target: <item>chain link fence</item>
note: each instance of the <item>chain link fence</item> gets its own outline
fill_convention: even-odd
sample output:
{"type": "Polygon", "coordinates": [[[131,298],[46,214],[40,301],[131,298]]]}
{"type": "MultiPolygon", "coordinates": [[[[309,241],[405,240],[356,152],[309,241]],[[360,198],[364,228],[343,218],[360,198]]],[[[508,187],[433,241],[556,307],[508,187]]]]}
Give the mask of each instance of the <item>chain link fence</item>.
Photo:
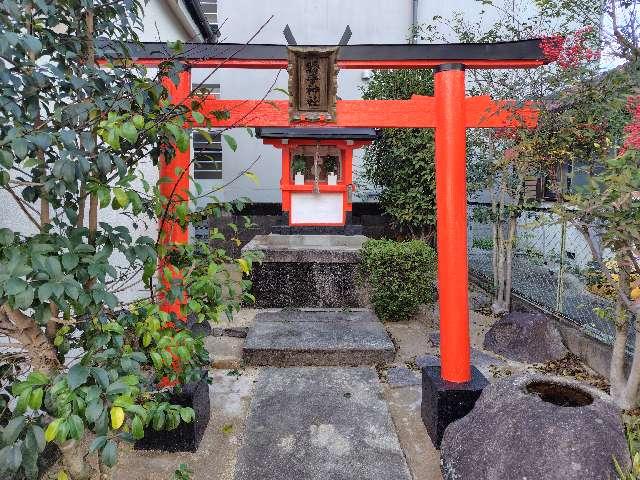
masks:
{"type": "MultiPolygon", "coordinates": [[[[598,274],[592,263],[593,259],[588,246],[580,233],[570,225],[562,222],[549,209],[537,208],[524,212],[518,219],[514,249],[512,283],[513,292],[545,311],[561,316],[575,324],[588,335],[609,343],[613,343],[614,327],[610,322],[599,317],[597,313],[598,309],[609,309],[613,307],[612,299],[598,293],[598,274]]],[[[489,285],[493,285],[492,251],[493,247],[493,224],[485,221],[490,204],[475,203],[468,206],[468,248],[470,273],[489,285]]]]}

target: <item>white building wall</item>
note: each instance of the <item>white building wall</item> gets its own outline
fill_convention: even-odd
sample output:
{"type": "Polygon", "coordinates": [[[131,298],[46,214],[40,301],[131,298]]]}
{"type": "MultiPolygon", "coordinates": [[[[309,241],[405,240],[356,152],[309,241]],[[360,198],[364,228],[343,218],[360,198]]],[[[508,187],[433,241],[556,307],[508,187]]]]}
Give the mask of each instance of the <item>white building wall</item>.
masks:
{"type": "MultiPolygon", "coordinates": [[[[337,44],[345,28],[348,24],[353,33],[349,43],[407,43],[412,21],[412,0],[272,0],[268,1],[242,0],[218,0],[218,20],[221,25],[221,42],[244,43],[252,38],[251,43],[286,44],[282,30],[288,23],[298,44],[337,44]]],[[[280,151],[270,146],[263,145],[260,139],[253,138],[243,129],[236,129],[229,132],[238,141],[238,149],[234,153],[227,145],[223,145],[223,181],[202,181],[206,185],[219,185],[228,183],[253,162],[258,160],[251,170],[259,176],[260,183],[257,187],[248,177],[238,179],[219,193],[219,197],[228,200],[240,197],[248,197],[255,202],[280,202],[280,151]]],[[[208,78],[207,83],[220,83],[220,97],[226,99],[261,99],[274,83],[276,88],[287,89],[287,75],[285,71],[266,70],[221,69],[208,78]]],[[[471,22],[480,19],[483,11],[483,25],[489,26],[495,22],[497,14],[485,13],[493,10],[474,0],[450,0],[444,3],[431,0],[418,0],[418,24],[433,23],[434,16],[450,17],[455,11],[463,11],[471,22]]],[[[342,70],[338,77],[338,96],[343,99],[359,99],[366,74],[364,70],[342,70]]],[[[354,153],[354,180],[359,178],[363,149],[354,153]]],[[[211,71],[193,70],[194,83],[202,80],[210,75],[211,71]]],[[[268,99],[285,99],[284,92],[275,92],[267,96],[268,99]]],[[[532,4],[534,0],[520,0],[532,4]]]]}
{"type": "MultiPolygon", "coordinates": [[[[179,19],[174,10],[170,7],[169,2],[175,0],[150,0],[145,7],[145,16],[144,29],[141,33],[141,41],[169,41],[180,40],[187,41],[192,39],[194,30],[190,32],[183,21],[179,19]]],[[[23,213],[16,205],[9,193],[4,190],[0,190],[0,201],[3,206],[0,210],[0,228],[5,227],[26,234],[34,234],[36,230],[23,213]]],[[[133,221],[121,213],[107,208],[99,211],[99,221],[107,223],[112,226],[122,225],[127,226],[134,236],[147,235],[154,239],[157,231],[157,221],[140,218],[137,222],[137,229],[133,225],[133,221]]],[[[151,185],[158,181],[158,171],[149,159],[145,159],[140,163],[140,168],[145,178],[151,185]]],[[[119,296],[125,301],[131,300],[141,295],[141,285],[130,288],[119,296]]],[[[114,263],[118,266],[125,266],[126,262],[123,256],[114,253],[114,263]]],[[[63,213],[51,211],[52,215],[63,215],[63,213]]],[[[153,75],[156,71],[150,70],[149,74],[153,75]]]]}

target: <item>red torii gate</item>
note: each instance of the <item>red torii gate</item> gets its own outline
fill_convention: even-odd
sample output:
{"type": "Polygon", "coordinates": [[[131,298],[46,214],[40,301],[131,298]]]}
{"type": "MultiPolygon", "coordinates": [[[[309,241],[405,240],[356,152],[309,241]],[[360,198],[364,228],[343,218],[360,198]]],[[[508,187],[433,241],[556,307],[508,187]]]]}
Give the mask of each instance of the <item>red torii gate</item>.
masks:
{"type": "MultiPolygon", "coordinates": [[[[312,127],[435,128],[438,279],[441,343],[441,375],[443,380],[456,383],[471,381],[470,347],[468,307],[466,155],[466,128],[534,127],[537,121],[537,112],[529,103],[516,109],[514,102],[492,101],[489,96],[465,97],[465,68],[495,68],[499,69],[534,68],[554,60],[545,56],[538,39],[524,41],[482,44],[408,45],[347,45],[340,48],[337,64],[342,69],[412,69],[435,68],[435,97],[415,96],[408,100],[337,100],[335,121],[291,121],[289,115],[289,101],[223,100],[210,96],[203,103],[201,111],[214,127],[312,127]],[[212,112],[229,111],[229,117],[218,119],[212,112]]],[[[191,90],[191,68],[223,68],[282,69],[288,66],[287,47],[282,45],[204,44],[188,44],[181,58],[186,68],[181,74],[178,86],[166,82],[173,102],[179,104],[187,100],[191,90]]],[[[175,173],[189,168],[190,152],[177,151],[170,164],[161,163],[160,176],[172,179],[171,183],[162,183],[161,192],[187,202],[189,185],[188,176],[175,173]]],[[[148,43],[132,55],[136,63],[154,67],[172,56],[164,44],[148,43]]],[[[165,243],[187,243],[187,232],[168,220],[162,225],[165,243]]]]}

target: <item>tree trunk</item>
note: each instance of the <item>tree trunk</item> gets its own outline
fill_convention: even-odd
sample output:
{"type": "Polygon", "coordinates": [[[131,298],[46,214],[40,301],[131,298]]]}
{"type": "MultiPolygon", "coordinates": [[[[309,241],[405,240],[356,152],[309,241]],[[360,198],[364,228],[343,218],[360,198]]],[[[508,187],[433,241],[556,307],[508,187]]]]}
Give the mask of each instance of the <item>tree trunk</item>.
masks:
{"type": "Polygon", "coordinates": [[[635,312],[634,325],[635,331],[634,354],[632,363],[626,385],[618,403],[621,408],[627,409],[636,408],[638,401],[638,390],[640,386],[640,311],[635,312]]]}
{"type": "Polygon", "coordinates": [[[69,440],[58,445],[62,454],[62,462],[73,480],[89,480],[92,478],[94,471],[89,464],[86,463],[83,454],[83,450],[76,440],[69,440]]]}
{"type": "MultiPolygon", "coordinates": [[[[619,298],[616,301],[615,316],[614,320],[615,324],[615,338],[612,350],[612,355],[610,365],[610,394],[615,398],[619,398],[623,394],[626,381],[624,373],[625,353],[629,327],[629,321],[627,311],[619,298]]],[[[629,275],[624,268],[619,268],[619,287],[625,295],[629,295],[630,287],[629,275]]]]}
{"type": "Polygon", "coordinates": [[[505,284],[503,301],[504,299],[504,307],[507,313],[511,310],[511,297],[512,283],[513,261],[513,248],[515,243],[517,224],[517,217],[515,213],[510,213],[509,220],[509,228],[507,242],[507,247],[505,253],[505,284]]]}
{"type": "Polygon", "coordinates": [[[0,308],[0,331],[21,344],[26,352],[31,362],[33,369],[44,373],[50,375],[60,368],[60,363],[57,356],[57,351],[35,320],[18,310],[14,310],[5,305],[0,308]]]}

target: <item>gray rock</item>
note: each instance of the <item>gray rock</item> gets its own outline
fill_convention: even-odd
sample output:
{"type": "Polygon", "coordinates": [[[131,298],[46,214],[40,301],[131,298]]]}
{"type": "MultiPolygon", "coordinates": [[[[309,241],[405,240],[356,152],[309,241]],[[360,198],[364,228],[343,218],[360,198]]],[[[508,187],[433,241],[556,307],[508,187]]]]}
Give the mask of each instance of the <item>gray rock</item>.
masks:
{"type": "Polygon", "coordinates": [[[492,301],[492,297],[483,291],[479,290],[473,290],[469,292],[469,308],[474,311],[482,312],[490,310],[492,301]]]}
{"type": "Polygon", "coordinates": [[[433,355],[420,355],[422,356],[417,356],[415,361],[417,366],[421,369],[426,366],[440,366],[440,357],[433,355]]]}
{"type": "Polygon", "coordinates": [[[246,338],[248,333],[249,327],[213,327],[211,335],[214,336],[221,336],[239,338],[246,338]]]}
{"type": "Polygon", "coordinates": [[[395,354],[395,348],[385,329],[374,313],[368,310],[342,311],[315,311],[284,310],[277,312],[262,312],[256,315],[254,324],[249,330],[243,350],[243,360],[250,365],[291,366],[316,365],[352,365],[371,365],[393,361],[395,354]]]}
{"type": "Polygon", "coordinates": [[[486,333],[483,346],[485,350],[491,351],[510,359],[527,363],[538,363],[561,359],[567,355],[568,351],[564,344],[561,336],[553,320],[541,314],[514,312],[504,316],[493,325],[486,333]]]}
{"type": "Polygon", "coordinates": [[[405,367],[390,367],[387,372],[387,382],[392,388],[396,388],[422,384],[420,371],[411,370],[405,367]]]}
{"type": "Polygon", "coordinates": [[[243,445],[239,453],[234,480],[410,480],[411,476],[398,440],[376,372],[371,368],[306,367],[302,368],[265,368],[259,375],[246,424],[243,445]]]}
{"type": "Polygon", "coordinates": [[[503,379],[486,387],[471,413],[450,425],[445,432],[441,448],[442,469],[445,480],[595,480],[615,478],[612,457],[625,467],[630,466],[629,454],[619,411],[606,394],[571,380],[539,375],[521,375],[503,379]]]}

